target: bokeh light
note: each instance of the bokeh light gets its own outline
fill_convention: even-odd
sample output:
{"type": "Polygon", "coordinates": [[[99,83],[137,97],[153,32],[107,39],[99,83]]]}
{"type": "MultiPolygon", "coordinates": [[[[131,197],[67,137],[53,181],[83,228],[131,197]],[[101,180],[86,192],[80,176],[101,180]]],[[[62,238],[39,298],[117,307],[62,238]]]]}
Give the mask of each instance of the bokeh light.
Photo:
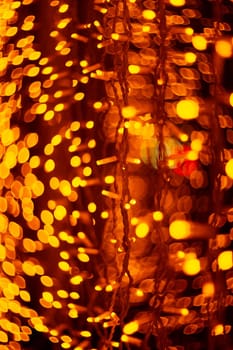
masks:
{"type": "Polygon", "coordinates": [[[49,349],[94,350],[132,349],[175,350],[232,349],[233,261],[232,245],[233,199],[233,132],[232,109],[233,105],[232,60],[233,52],[232,1],[164,0],[153,1],[129,0],[89,0],[85,1],[59,0],[1,0],[0,5],[0,274],[0,350],[49,349]]]}

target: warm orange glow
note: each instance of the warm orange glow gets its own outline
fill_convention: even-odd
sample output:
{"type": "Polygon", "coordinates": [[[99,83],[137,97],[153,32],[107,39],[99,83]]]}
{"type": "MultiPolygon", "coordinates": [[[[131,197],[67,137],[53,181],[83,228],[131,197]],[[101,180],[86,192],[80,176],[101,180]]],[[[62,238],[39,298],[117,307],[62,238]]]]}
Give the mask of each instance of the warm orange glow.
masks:
{"type": "Polygon", "coordinates": [[[178,220],[171,222],[169,229],[169,232],[172,238],[177,239],[184,239],[189,237],[191,232],[190,224],[186,221],[178,220]]]}
{"type": "Polygon", "coordinates": [[[140,223],[136,226],[135,233],[138,238],[143,238],[147,236],[149,232],[149,227],[147,223],[143,222],[141,223],[140,223]]]}
{"type": "Polygon", "coordinates": [[[210,298],[214,296],[215,291],[215,287],[213,283],[211,282],[207,282],[203,284],[202,288],[202,292],[205,296],[210,298]]]}
{"type": "Polygon", "coordinates": [[[226,173],[229,178],[233,179],[233,158],[231,159],[226,163],[225,168],[226,173]]]}
{"type": "Polygon", "coordinates": [[[148,10],[143,10],[142,13],[143,18],[147,20],[152,20],[156,17],[156,13],[152,10],[146,9],[148,10]]]}
{"type": "Polygon", "coordinates": [[[54,217],[58,220],[60,221],[64,219],[67,213],[66,208],[64,206],[60,205],[56,206],[56,207],[54,211],[54,217]]]}
{"type": "Polygon", "coordinates": [[[130,118],[128,119],[135,117],[137,112],[136,108],[132,106],[126,106],[128,107],[123,107],[122,112],[122,116],[125,118],[130,118]]]}
{"type": "Polygon", "coordinates": [[[192,276],[198,274],[200,271],[201,270],[200,263],[199,259],[192,257],[186,257],[182,268],[184,273],[187,275],[192,276]]]}
{"type": "Polygon", "coordinates": [[[133,321],[129,323],[124,326],[123,331],[125,334],[130,335],[134,333],[138,330],[139,326],[138,322],[137,321],[133,321]]]}
{"type": "Polygon", "coordinates": [[[233,52],[232,42],[225,40],[217,40],[215,45],[215,49],[218,55],[224,58],[228,58],[232,56],[233,52]]]}
{"type": "Polygon", "coordinates": [[[223,8],[215,1],[171,0],[151,1],[123,0],[65,1],[1,0],[0,5],[0,262],[0,350],[15,350],[45,348],[50,346],[70,350],[103,349],[182,348],[208,349],[219,345],[222,339],[226,348],[231,347],[231,327],[229,308],[232,304],[233,276],[232,227],[233,217],[232,194],[233,178],[232,127],[233,88],[231,80],[233,48],[231,7],[225,0],[223,8]]]}
{"type": "Polygon", "coordinates": [[[187,120],[189,120],[197,118],[199,114],[199,106],[197,102],[193,100],[182,100],[177,103],[176,108],[177,115],[182,119],[187,120]]]}
{"type": "Polygon", "coordinates": [[[195,62],[197,57],[195,53],[191,52],[187,52],[186,54],[185,52],[184,58],[185,56],[185,60],[186,62],[191,64],[195,62]]]}
{"type": "Polygon", "coordinates": [[[195,37],[194,35],[192,39],[192,43],[194,47],[194,48],[200,51],[202,51],[206,50],[207,46],[207,41],[205,37],[200,35],[195,35],[195,37]]]}
{"type": "Polygon", "coordinates": [[[138,74],[140,71],[140,67],[137,65],[129,65],[128,69],[129,71],[129,73],[134,74],[138,74]]]}
{"type": "Polygon", "coordinates": [[[163,213],[160,211],[157,211],[153,212],[153,219],[156,221],[162,221],[163,219],[163,213]]]}
{"type": "Polygon", "coordinates": [[[218,257],[218,261],[219,269],[224,270],[228,270],[232,268],[233,264],[233,252],[231,251],[225,251],[221,253],[220,253],[218,257]]]}
{"type": "Polygon", "coordinates": [[[169,0],[169,1],[171,5],[179,7],[180,6],[184,6],[185,4],[185,0],[169,0]]]}

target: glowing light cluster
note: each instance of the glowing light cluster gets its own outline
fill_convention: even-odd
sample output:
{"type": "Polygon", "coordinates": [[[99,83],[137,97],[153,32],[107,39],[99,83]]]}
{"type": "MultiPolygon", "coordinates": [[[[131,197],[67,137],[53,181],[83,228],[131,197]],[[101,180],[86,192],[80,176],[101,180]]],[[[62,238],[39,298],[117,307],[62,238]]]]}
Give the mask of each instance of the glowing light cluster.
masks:
{"type": "MultiPolygon", "coordinates": [[[[79,349],[148,348],[154,343],[159,350],[185,348],[186,344],[173,344],[175,331],[183,332],[185,336],[198,334],[211,326],[204,348],[208,348],[208,339],[229,334],[232,326],[220,316],[222,310],[232,304],[232,231],[229,227],[233,220],[232,198],[233,161],[231,148],[233,143],[232,120],[233,93],[223,85],[224,63],[232,57],[231,27],[220,13],[218,18],[201,18],[206,5],[202,4],[200,10],[197,1],[172,0],[168,1],[104,0],[87,1],[82,4],[70,0],[41,2],[30,0],[2,0],[0,4],[0,240],[0,349],[21,350],[25,341],[37,349],[33,337],[47,339],[61,349],[79,349]]],[[[208,4],[216,14],[215,1],[208,4]]],[[[193,348],[202,348],[198,338],[193,348]]]]}

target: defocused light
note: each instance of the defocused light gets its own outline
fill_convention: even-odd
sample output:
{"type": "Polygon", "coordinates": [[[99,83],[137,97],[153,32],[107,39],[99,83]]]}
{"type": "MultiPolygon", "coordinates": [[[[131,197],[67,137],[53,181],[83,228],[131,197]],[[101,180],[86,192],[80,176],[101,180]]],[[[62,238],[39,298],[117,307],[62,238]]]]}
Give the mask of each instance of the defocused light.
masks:
{"type": "Polygon", "coordinates": [[[202,288],[202,292],[205,296],[210,298],[214,296],[215,291],[215,287],[213,283],[211,282],[207,282],[203,284],[202,288]]]}
{"type": "Polygon", "coordinates": [[[163,213],[160,211],[157,211],[153,212],[153,219],[156,221],[162,221],[163,219],[163,213]]]}
{"type": "Polygon", "coordinates": [[[195,37],[194,35],[192,39],[192,43],[194,47],[194,48],[200,51],[202,51],[206,50],[207,46],[207,41],[204,36],[199,35],[195,35],[195,37]]]}
{"type": "Polygon", "coordinates": [[[136,332],[137,332],[137,331],[139,327],[139,325],[137,321],[133,321],[129,323],[124,326],[123,331],[125,334],[130,335],[136,332]]]}
{"type": "Polygon", "coordinates": [[[215,49],[218,55],[224,58],[228,58],[232,56],[233,50],[232,44],[231,42],[226,40],[220,39],[221,40],[217,40],[215,45],[215,49]]]}
{"type": "Polygon", "coordinates": [[[195,258],[188,258],[184,260],[183,267],[182,266],[183,272],[187,275],[188,275],[192,276],[198,274],[200,272],[201,268],[199,259],[195,258]]]}
{"type": "Polygon", "coordinates": [[[122,110],[122,116],[125,118],[132,118],[136,116],[137,111],[135,107],[133,106],[125,106],[127,107],[123,107],[122,110]]]}
{"type": "Polygon", "coordinates": [[[169,228],[169,232],[172,238],[177,239],[184,239],[189,237],[190,235],[190,229],[191,231],[190,225],[187,221],[177,220],[171,223],[169,228]]]}
{"type": "Polygon", "coordinates": [[[228,270],[232,268],[233,264],[233,252],[231,251],[225,251],[221,253],[220,253],[218,257],[218,261],[219,269],[224,270],[228,270]]]}
{"type": "Polygon", "coordinates": [[[147,223],[141,222],[143,223],[140,223],[136,226],[135,233],[138,238],[143,238],[147,236],[149,232],[149,227],[147,223]]]}
{"type": "Polygon", "coordinates": [[[225,171],[228,177],[232,179],[233,179],[233,158],[231,159],[226,163],[225,167],[225,171]]]}
{"type": "Polygon", "coordinates": [[[182,100],[177,103],[176,108],[177,115],[182,119],[187,120],[189,120],[197,118],[199,114],[199,106],[197,102],[192,100],[182,100]]]}
{"type": "Polygon", "coordinates": [[[170,4],[174,6],[181,7],[179,6],[184,6],[185,4],[185,0],[169,0],[170,4]]]}
{"type": "Polygon", "coordinates": [[[195,62],[196,60],[196,54],[195,54],[192,52],[186,52],[184,56],[186,62],[191,64],[195,62]]]}

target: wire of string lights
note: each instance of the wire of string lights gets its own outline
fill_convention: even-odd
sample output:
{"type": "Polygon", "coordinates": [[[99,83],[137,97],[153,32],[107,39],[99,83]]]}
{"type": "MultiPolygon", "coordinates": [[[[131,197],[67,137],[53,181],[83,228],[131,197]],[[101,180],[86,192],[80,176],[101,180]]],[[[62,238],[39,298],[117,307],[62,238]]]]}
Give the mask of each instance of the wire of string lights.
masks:
{"type": "Polygon", "coordinates": [[[1,0],[0,5],[0,304],[0,350],[48,349],[95,350],[134,349],[151,350],[207,350],[232,349],[233,261],[232,244],[233,198],[233,132],[232,128],[233,88],[231,76],[233,68],[233,3],[229,0],[203,1],[197,0],[22,0],[1,0]]]}

